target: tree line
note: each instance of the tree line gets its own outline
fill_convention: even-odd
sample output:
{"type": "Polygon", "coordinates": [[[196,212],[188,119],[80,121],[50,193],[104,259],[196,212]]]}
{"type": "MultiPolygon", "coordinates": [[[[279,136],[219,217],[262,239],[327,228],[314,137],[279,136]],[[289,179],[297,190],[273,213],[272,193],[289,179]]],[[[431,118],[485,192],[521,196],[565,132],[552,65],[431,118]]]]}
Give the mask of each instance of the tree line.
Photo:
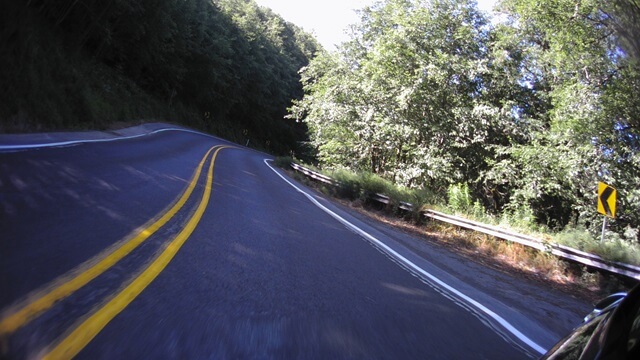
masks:
{"type": "Polygon", "coordinates": [[[292,100],[303,95],[299,71],[321,48],[311,35],[251,0],[116,0],[110,1],[88,0],[2,1],[0,11],[3,25],[0,34],[3,54],[0,60],[0,78],[4,87],[0,92],[0,117],[4,131],[25,131],[100,126],[107,127],[114,122],[134,119],[178,121],[240,141],[251,140],[253,145],[279,153],[289,153],[306,135],[305,125],[284,119],[292,100]]]}
{"type": "Polygon", "coordinates": [[[597,182],[602,181],[619,188],[618,215],[612,227],[619,237],[635,243],[640,239],[640,67],[637,35],[640,7],[636,0],[605,2],[597,0],[501,0],[498,5],[499,16],[492,18],[478,10],[475,0],[384,0],[361,10],[360,21],[351,27],[351,38],[334,53],[322,53],[301,72],[306,96],[292,107],[289,117],[303,120],[309,125],[312,146],[323,166],[371,172],[408,187],[433,189],[444,197],[450,187],[464,184],[489,213],[517,215],[559,231],[570,225],[598,233],[603,220],[596,212],[597,182]]]}

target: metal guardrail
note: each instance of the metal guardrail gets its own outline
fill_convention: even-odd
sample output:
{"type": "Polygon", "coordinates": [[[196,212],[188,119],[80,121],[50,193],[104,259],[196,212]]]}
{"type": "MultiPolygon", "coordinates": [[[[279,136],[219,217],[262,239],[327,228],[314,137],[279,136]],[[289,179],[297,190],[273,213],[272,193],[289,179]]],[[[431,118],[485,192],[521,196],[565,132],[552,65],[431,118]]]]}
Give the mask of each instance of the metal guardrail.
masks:
{"type": "Polygon", "coordinates": [[[291,163],[290,165],[294,170],[303,174],[310,178],[315,180],[329,185],[338,186],[339,184],[334,180],[329,177],[311,170],[297,164],[291,163]]]}
{"type": "Polygon", "coordinates": [[[430,210],[428,210],[423,214],[427,217],[438,220],[493,236],[505,240],[514,242],[542,251],[548,252],[563,259],[582,264],[588,267],[598,269],[612,274],[621,275],[638,280],[640,280],[640,267],[628,264],[610,261],[602,258],[599,256],[565,246],[540,240],[537,238],[520,234],[501,228],[472,221],[462,218],[445,214],[430,210]]]}
{"type": "MultiPolygon", "coordinates": [[[[467,229],[479,232],[505,240],[517,243],[541,251],[548,252],[563,259],[584,265],[588,267],[613,274],[628,277],[636,280],[640,280],[640,267],[628,264],[606,260],[599,256],[565,246],[549,242],[530,236],[516,233],[506,229],[431,210],[422,211],[424,217],[444,222],[467,229]]],[[[333,186],[339,186],[338,182],[331,178],[291,162],[291,168],[314,180],[333,186]]],[[[375,194],[369,198],[373,201],[386,205],[390,204],[391,200],[388,196],[381,194],[375,194]]],[[[401,209],[408,212],[413,211],[413,205],[405,202],[400,202],[397,206],[401,209]]]]}

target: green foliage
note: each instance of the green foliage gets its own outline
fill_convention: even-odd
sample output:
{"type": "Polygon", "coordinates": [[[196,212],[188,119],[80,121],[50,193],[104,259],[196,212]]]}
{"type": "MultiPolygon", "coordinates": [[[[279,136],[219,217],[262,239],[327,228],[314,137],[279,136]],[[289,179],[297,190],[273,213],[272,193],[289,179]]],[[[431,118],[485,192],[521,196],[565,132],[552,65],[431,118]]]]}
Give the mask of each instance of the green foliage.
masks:
{"type": "Polygon", "coordinates": [[[291,117],[306,121],[321,164],[374,173],[408,188],[428,188],[434,193],[449,193],[450,208],[482,215],[483,210],[532,230],[537,228],[559,230],[583,226],[593,233],[600,222],[595,205],[597,181],[604,181],[619,188],[619,214],[610,229],[620,236],[637,234],[640,227],[640,166],[640,69],[629,33],[638,27],[633,21],[637,4],[626,0],[614,5],[595,0],[504,0],[498,4],[503,16],[492,24],[477,10],[474,0],[386,0],[361,10],[361,20],[352,27],[351,38],[335,53],[319,55],[301,73],[306,96],[292,106],[291,117]]]}
{"type": "Polygon", "coordinates": [[[442,197],[427,188],[410,189],[396,184],[375,174],[366,171],[357,173],[344,169],[339,169],[327,173],[334,179],[337,180],[339,185],[335,195],[352,200],[358,199],[363,202],[367,203],[378,194],[389,196],[390,203],[387,209],[396,213],[400,213],[399,207],[401,203],[409,203],[413,205],[413,212],[410,216],[417,221],[422,221],[421,211],[427,208],[438,206],[443,203],[442,197]]]}
{"type": "Polygon", "coordinates": [[[368,172],[360,173],[360,181],[363,193],[363,196],[370,196],[375,194],[394,195],[399,192],[394,185],[390,182],[377,175],[368,172]]]}
{"type": "Polygon", "coordinates": [[[291,157],[287,156],[280,156],[275,158],[274,163],[277,166],[284,169],[290,169],[291,165],[294,161],[295,160],[291,157]]]}
{"type": "Polygon", "coordinates": [[[448,195],[448,205],[451,210],[458,212],[465,212],[473,208],[473,200],[471,197],[468,186],[467,184],[453,184],[449,186],[448,195]]]}
{"type": "Polygon", "coordinates": [[[637,265],[640,265],[640,245],[635,242],[635,238],[630,241],[622,238],[617,233],[607,233],[604,242],[600,242],[600,234],[594,234],[582,228],[568,229],[557,234],[552,238],[555,242],[591,253],[599,255],[608,260],[637,265]]]}
{"type": "Polygon", "coordinates": [[[426,181],[444,190],[450,181],[478,175],[478,163],[464,157],[484,153],[481,144],[487,141],[486,127],[491,120],[488,116],[491,111],[474,99],[481,84],[478,68],[482,66],[482,45],[485,34],[483,27],[486,21],[469,1],[435,1],[430,3],[403,1],[388,1],[363,10],[361,23],[354,27],[352,40],[344,44],[339,52],[318,57],[302,72],[307,96],[292,109],[293,116],[306,119],[321,160],[328,165],[339,164],[355,169],[373,172],[407,186],[418,187],[426,181]]]}
{"type": "Polygon", "coordinates": [[[358,199],[366,201],[377,194],[382,194],[390,197],[392,202],[397,205],[400,201],[407,201],[409,196],[407,192],[393,184],[393,183],[377,175],[367,172],[354,173],[345,169],[339,169],[330,173],[331,177],[338,181],[338,195],[350,199],[358,199]]]}
{"type": "Polygon", "coordinates": [[[536,218],[530,206],[521,206],[507,209],[502,213],[498,224],[515,229],[522,232],[545,233],[547,229],[536,222],[536,218]]]}
{"type": "Polygon", "coordinates": [[[362,191],[362,187],[360,181],[360,177],[353,173],[343,169],[337,170],[332,173],[331,177],[338,182],[337,195],[340,197],[348,199],[353,200],[361,198],[362,191]]]}
{"type": "Polygon", "coordinates": [[[474,201],[467,184],[454,184],[450,185],[447,193],[448,205],[448,209],[456,213],[467,214],[469,215],[477,220],[481,220],[484,216],[486,211],[479,201],[474,201]]]}

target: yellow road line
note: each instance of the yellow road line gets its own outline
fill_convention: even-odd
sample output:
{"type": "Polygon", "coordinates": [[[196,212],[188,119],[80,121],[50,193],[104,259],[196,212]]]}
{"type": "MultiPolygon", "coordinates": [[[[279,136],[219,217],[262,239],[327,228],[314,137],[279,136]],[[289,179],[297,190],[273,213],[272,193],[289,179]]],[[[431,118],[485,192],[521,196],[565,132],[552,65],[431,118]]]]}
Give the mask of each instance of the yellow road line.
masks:
{"type": "Polygon", "coordinates": [[[86,319],[48,353],[42,358],[46,359],[70,359],[77,355],[109,322],[129,305],[164,269],[173,258],[195,229],[202,217],[209,201],[212,187],[214,163],[219,152],[226,147],[220,147],[214,153],[209,168],[205,189],[200,202],[195,212],[181,231],[169,244],[165,250],[135,279],[112,299],[86,319]]]}
{"type": "Polygon", "coordinates": [[[19,328],[35,318],[41,313],[49,309],[58,301],[68,296],[107,270],[137,247],[160,228],[166,224],[183,206],[191,195],[197,183],[206,159],[213,150],[219,146],[214,146],[209,149],[200,162],[186,190],[175,204],[160,218],[148,227],[143,230],[130,240],[86,270],[60,285],[52,289],[36,299],[29,301],[14,312],[5,317],[0,320],[0,338],[15,331],[19,328]]]}

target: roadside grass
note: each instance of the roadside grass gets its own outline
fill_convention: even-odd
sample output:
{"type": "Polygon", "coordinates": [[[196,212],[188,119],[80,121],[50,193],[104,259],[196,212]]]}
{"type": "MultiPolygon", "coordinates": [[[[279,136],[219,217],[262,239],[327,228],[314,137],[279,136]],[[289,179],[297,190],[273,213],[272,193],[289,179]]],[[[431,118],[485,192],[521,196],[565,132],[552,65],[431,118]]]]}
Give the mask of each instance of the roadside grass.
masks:
{"type": "MultiPolygon", "coordinates": [[[[538,251],[516,243],[497,239],[487,235],[463,229],[447,224],[426,219],[419,213],[425,209],[431,209],[485,223],[499,226],[539,238],[546,242],[554,242],[598,255],[608,260],[640,265],[640,246],[611,235],[605,242],[601,242],[584,229],[569,229],[554,233],[544,227],[533,225],[533,215],[522,211],[514,211],[497,216],[488,215],[483,207],[470,196],[468,189],[464,185],[452,186],[445,202],[428,189],[409,189],[396,186],[391,182],[373,174],[362,173],[358,174],[345,170],[324,171],[314,170],[331,177],[341,183],[337,188],[314,182],[296,172],[290,172],[294,177],[328,195],[347,201],[346,205],[386,223],[421,235],[462,252],[475,260],[483,258],[496,262],[502,267],[516,270],[536,279],[546,279],[562,287],[577,287],[593,300],[598,297],[630,286],[627,280],[589,271],[583,266],[564,261],[549,253],[538,251]],[[378,193],[390,197],[390,204],[382,207],[370,201],[369,196],[378,193]],[[399,210],[400,201],[414,204],[414,211],[408,214],[399,210]]],[[[285,169],[290,169],[291,158],[277,158],[275,164],[285,169]]]]}
{"type": "Polygon", "coordinates": [[[567,229],[554,235],[553,239],[558,243],[585,251],[591,253],[599,255],[608,260],[617,262],[621,262],[634,265],[640,265],[640,246],[623,239],[615,233],[606,234],[605,241],[601,242],[599,239],[594,239],[592,234],[583,229],[567,229]]]}

